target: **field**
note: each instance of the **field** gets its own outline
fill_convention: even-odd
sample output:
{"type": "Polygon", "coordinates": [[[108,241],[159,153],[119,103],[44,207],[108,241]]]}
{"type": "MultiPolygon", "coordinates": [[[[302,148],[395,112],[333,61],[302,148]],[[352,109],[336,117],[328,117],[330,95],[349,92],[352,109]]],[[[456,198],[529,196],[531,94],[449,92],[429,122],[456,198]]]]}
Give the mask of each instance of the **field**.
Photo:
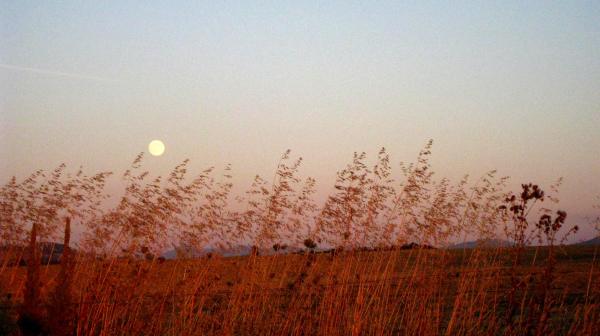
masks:
{"type": "Polygon", "coordinates": [[[231,168],[227,166],[220,176],[210,168],[193,177],[187,176],[187,160],[176,166],[166,178],[152,176],[142,169],[142,153],[122,176],[125,190],[116,205],[108,205],[104,185],[112,173],[67,173],[64,164],[50,172],[38,171],[22,181],[12,180],[0,189],[1,210],[0,291],[0,333],[19,335],[553,335],[596,335],[600,330],[600,269],[597,246],[565,246],[564,242],[578,229],[557,205],[560,180],[545,190],[533,183],[522,184],[518,193],[506,189],[508,179],[490,171],[472,183],[467,176],[454,183],[447,179],[435,179],[429,161],[432,145],[430,141],[412,164],[401,164],[401,177],[394,177],[388,153],[382,149],[371,167],[365,153],[355,153],[351,162],[339,172],[332,192],[321,205],[314,200],[316,180],[297,176],[302,159],[291,159],[289,150],[283,155],[270,183],[258,176],[242,197],[232,195],[231,168]],[[464,241],[467,236],[476,238],[479,246],[473,249],[453,248],[452,241],[464,241]],[[60,241],[60,258],[47,258],[48,241],[60,241]],[[246,246],[245,255],[224,257],[239,246],[246,246]],[[78,226],[78,239],[71,243],[71,224],[78,226]],[[170,246],[174,260],[162,257],[170,246]],[[54,260],[60,263],[48,266],[43,260],[54,260]]]}
{"type": "Polygon", "coordinates": [[[119,1],[0,1],[0,336],[515,336],[600,336],[600,0],[552,1],[119,1]]]}
{"type": "MultiPolygon", "coordinates": [[[[568,247],[557,253],[556,267],[548,293],[540,294],[548,280],[542,260],[547,257],[548,248],[530,248],[525,251],[521,266],[511,267],[508,249],[374,251],[231,257],[214,256],[191,260],[144,261],[124,260],[105,261],[89,260],[78,262],[74,270],[71,307],[78,335],[184,335],[217,334],[279,335],[284,334],[350,335],[413,334],[432,335],[507,334],[573,334],[594,335],[600,328],[600,262],[595,257],[596,249],[592,247],[568,247]],[[514,292],[520,311],[509,318],[510,292],[514,292]]],[[[26,276],[26,267],[9,267],[2,274],[2,283],[7,285],[16,302],[22,302],[26,276]]],[[[47,302],[58,280],[60,265],[41,267],[43,302],[47,302]]]]}

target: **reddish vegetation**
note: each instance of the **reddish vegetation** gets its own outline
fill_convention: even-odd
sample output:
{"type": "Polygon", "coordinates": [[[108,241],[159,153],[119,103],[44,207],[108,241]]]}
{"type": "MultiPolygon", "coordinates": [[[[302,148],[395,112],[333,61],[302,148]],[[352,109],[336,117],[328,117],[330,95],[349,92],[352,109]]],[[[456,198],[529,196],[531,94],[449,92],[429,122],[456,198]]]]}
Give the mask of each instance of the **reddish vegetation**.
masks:
{"type": "MultiPolygon", "coordinates": [[[[285,152],[270,183],[257,176],[243,199],[246,208],[240,212],[229,205],[233,186],[229,166],[219,179],[211,168],[194,177],[187,178],[187,160],[175,167],[167,178],[153,177],[141,170],[142,154],[123,175],[125,193],[116,206],[106,211],[104,185],[110,173],[67,175],[64,165],[49,173],[38,171],[20,183],[14,178],[0,189],[2,254],[0,261],[0,322],[14,333],[68,335],[200,335],[209,334],[298,335],[421,334],[432,335],[491,334],[522,335],[575,334],[591,335],[600,332],[600,286],[595,248],[562,248],[561,242],[578,227],[568,225],[567,212],[535,207],[540,201],[550,208],[557,200],[537,185],[525,184],[516,196],[504,189],[507,179],[490,172],[471,185],[466,177],[456,184],[446,179],[435,180],[429,163],[431,141],[420,153],[415,164],[402,165],[402,181],[394,181],[388,153],[382,148],[374,166],[367,166],[365,153],[355,154],[351,163],[336,175],[335,192],[320,206],[313,199],[316,180],[298,177],[301,159],[291,160],[289,151],[285,152]],[[488,240],[501,232],[515,244],[511,247],[450,250],[441,248],[468,235],[488,240]],[[41,266],[38,241],[65,239],[60,266],[41,266]],[[227,249],[242,245],[253,245],[249,256],[224,258],[215,252],[198,259],[188,253],[206,248],[227,249]],[[75,252],[70,249],[70,222],[85,229],[75,252]],[[164,260],[159,254],[170,246],[184,246],[176,260],[164,260]],[[533,208],[541,208],[539,215],[530,213],[533,208]]],[[[549,189],[555,195],[560,182],[549,189]]]]}

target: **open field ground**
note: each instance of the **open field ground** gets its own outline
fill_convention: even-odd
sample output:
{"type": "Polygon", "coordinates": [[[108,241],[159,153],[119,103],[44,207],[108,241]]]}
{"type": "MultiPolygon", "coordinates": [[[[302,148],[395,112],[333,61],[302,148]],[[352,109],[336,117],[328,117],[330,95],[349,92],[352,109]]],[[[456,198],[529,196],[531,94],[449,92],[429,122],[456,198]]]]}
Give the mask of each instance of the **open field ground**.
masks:
{"type": "MultiPolygon", "coordinates": [[[[513,266],[512,249],[370,251],[231,257],[213,256],[190,260],[78,260],[74,269],[71,308],[78,335],[169,335],[240,334],[265,335],[297,334],[344,335],[420,334],[424,335],[489,334],[571,334],[592,335],[600,331],[600,265],[594,247],[569,247],[556,250],[556,262],[551,275],[547,274],[548,248],[529,248],[523,252],[519,266],[513,266]]],[[[2,270],[1,281],[5,295],[10,293],[16,306],[23,301],[27,267],[9,267],[2,270]]],[[[42,303],[47,303],[59,276],[60,265],[41,267],[42,303]]]]}

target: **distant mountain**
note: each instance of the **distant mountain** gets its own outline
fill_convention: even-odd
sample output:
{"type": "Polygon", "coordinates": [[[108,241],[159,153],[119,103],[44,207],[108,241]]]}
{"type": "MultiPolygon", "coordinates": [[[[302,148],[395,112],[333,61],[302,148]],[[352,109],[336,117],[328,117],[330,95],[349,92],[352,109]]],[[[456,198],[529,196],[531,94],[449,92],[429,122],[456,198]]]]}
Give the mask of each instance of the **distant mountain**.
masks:
{"type": "Polygon", "coordinates": [[[59,263],[63,253],[64,249],[64,245],[60,243],[50,242],[42,242],[40,244],[42,259],[42,264],[55,264],[59,263]]]}
{"type": "MultiPolygon", "coordinates": [[[[37,244],[38,248],[41,253],[41,264],[58,264],[63,253],[64,249],[64,244],[53,242],[41,242],[37,244]]],[[[0,247],[0,258],[5,254],[9,254],[9,264],[12,265],[19,263],[21,265],[25,265],[28,254],[27,246],[22,246],[13,245],[9,246],[4,246],[0,247]]]]}
{"type": "Polygon", "coordinates": [[[450,249],[463,249],[484,248],[488,248],[509,247],[514,245],[509,241],[498,239],[486,239],[484,240],[478,240],[465,242],[456,244],[449,246],[450,249]]]}
{"type": "MultiPolygon", "coordinates": [[[[216,254],[224,257],[243,256],[251,254],[253,247],[248,245],[240,245],[236,247],[226,249],[222,249],[210,247],[199,250],[182,248],[178,248],[166,251],[161,256],[166,259],[187,258],[193,258],[202,257],[211,254],[216,254]]],[[[304,247],[292,246],[283,245],[286,247],[272,248],[265,248],[258,250],[259,255],[293,254],[300,253],[335,253],[336,248],[326,247],[316,247],[312,249],[308,249],[304,247]]],[[[355,250],[364,252],[373,251],[387,251],[397,249],[405,250],[412,249],[435,249],[435,247],[425,244],[419,244],[412,242],[395,247],[393,246],[387,248],[371,247],[359,247],[355,250]]]]}
{"type": "Polygon", "coordinates": [[[175,250],[169,250],[165,252],[160,256],[162,257],[169,260],[176,259],[177,257],[177,251],[175,250]]]}
{"type": "Polygon", "coordinates": [[[194,249],[194,250],[187,248],[179,248],[175,249],[169,250],[160,255],[166,259],[175,259],[179,256],[180,257],[186,256],[191,258],[195,257],[199,257],[209,253],[211,252],[208,250],[199,251],[194,249]]]}
{"type": "Polygon", "coordinates": [[[600,244],[600,237],[595,237],[595,238],[575,244],[575,245],[582,246],[599,246],[600,244]]]}
{"type": "Polygon", "coordinates": [[[205,256],[209,254],[217,254],[226,257],[248,255],[253,247],[244,245],[241,245],[236,247],[228,249],[221,249],[210,247],[205,248],[200,250],[191,248],[179,248],[166,251],[161,255],[166,259],[175,259],[179,256],[185,258],[195,258],[205,256]]]}

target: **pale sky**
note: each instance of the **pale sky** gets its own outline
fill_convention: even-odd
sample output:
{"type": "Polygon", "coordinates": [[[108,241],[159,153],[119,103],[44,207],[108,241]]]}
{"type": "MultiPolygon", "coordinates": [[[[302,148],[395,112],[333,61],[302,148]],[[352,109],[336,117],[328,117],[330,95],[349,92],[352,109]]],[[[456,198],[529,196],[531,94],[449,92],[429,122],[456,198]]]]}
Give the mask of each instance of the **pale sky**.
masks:
{"type": "Polygon", "coordinates": [[[152,139],[163,139],[167,148],[164,157],[148,159],[147,166],[160,174],[187,157],[197,169],[231,162],[237,182],[246,188],[255,173],[270,177],[282,152],[288,148],[306,159],[302,174],[316,177],[323,191],[329,191],[335,173],[351,159],[352,151],[367,151],[373,158],[381,146],[388,148],[394,163],[412,160],[429,137],[435,140],[433,166],[439,175],[457,178],[467,172],[475,177],[492,168],[512,177],[515,183],[533,180],[545,186],[561,175],[566,179],[561,195],[562,205],[575,219],[592,214],[592,202],[600,190],[600,2],[500,1],[496,4],[429,2],[304,1],[242,2],[174,2],[113,1],[93,2],[2,1],[0,16],[0,180],[3,184],[12,174],[22,177],[36,169],[52,169],[64,161],[73,168],[83,164],[89,171],[106,170],[121,172],[152,139]]]}

